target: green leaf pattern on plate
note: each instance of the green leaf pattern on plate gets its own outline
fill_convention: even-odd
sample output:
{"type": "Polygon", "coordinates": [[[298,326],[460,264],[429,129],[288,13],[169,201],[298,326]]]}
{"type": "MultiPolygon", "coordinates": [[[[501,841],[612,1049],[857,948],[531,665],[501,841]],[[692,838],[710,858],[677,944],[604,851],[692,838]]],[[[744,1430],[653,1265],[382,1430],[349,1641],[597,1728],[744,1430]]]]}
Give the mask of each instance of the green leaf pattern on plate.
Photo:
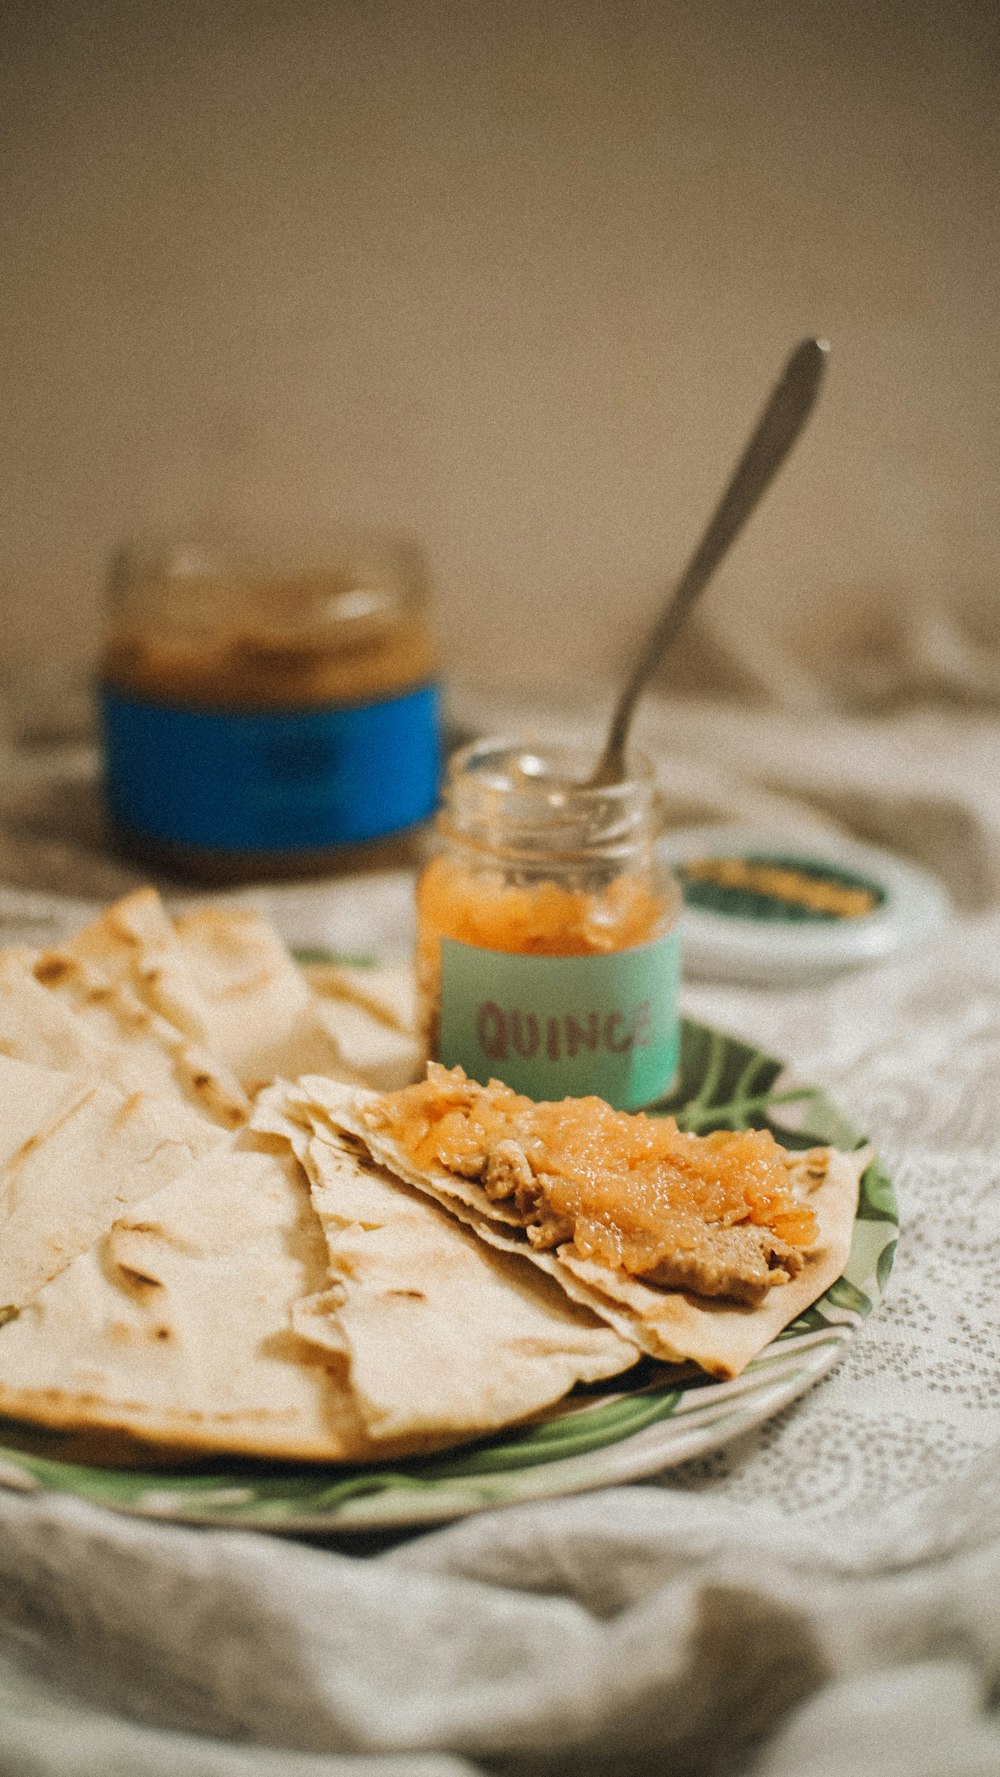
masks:
{"type": "MultiPolygon", "coordinates": [[[[121,1510],[185,1522],[231,1524],[268,1530],[379,1529],[440,1520],[490,1506],[637,1478],[714,1447],[789,1404],[837,1360],[847,1339],[876,1305],[891,1269],[898,1220],[892,1185],[876,1158],[863,1174],[854,1238],[845,1272],[817,1303],[801,1314],[735,1382],[717,1383],[645,1360],[616,1383],[580,1389],[542,1420],[443,1455],[391,1466],[354,1469],[213,1459],[178,1470],[136,1471],[94,1467],[58,1460],[58,1435],[52,1435],[52,1456],[38,1454],[39,1433],[21,1439],[13,1425],[0,1434],[0,1486],[55,1488],[121,1510]]],[[[681,1128],[701,1134],[720,1128],[768,1127],[783,1144],[797,1150],[830,1143],[849,1149],[860,1144],[858,1132],[820,1090],[790,1082],[783,1063],[737,1038],[686,1020],[674,1090],[654,1109],[675,1115],[681,1128]]]]}

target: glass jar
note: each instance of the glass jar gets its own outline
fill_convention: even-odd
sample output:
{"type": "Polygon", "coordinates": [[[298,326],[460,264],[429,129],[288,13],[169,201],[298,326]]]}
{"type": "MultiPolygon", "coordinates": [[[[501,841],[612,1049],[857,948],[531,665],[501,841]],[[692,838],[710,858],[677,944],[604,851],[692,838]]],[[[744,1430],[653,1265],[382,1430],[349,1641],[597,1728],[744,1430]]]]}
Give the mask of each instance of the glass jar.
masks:
{"type": "Polygon", "coordinates": [[[670,1087],[678,1059],[679,889],[657,846],[663,816],[650,761],[633,754],[628,781],[596,789],[586,783],[595,761],[584,752],[483,741],[464,748],[451,761],[437,825],[438,846],[417,884],[417,982],[423,1035],[430,1055],[486,1084],[492,1076],[537,1100],[596,1094],[621,1110],[652,1103],[670,1087]]]}
{"type": "Polygon", "coordinates": [[[285,558],[192,544],[131,544],[120,551],[111,571],[100,687],[106,754],[106,790],[110,816],[125,850],[184,874],[220,881],[312,873],[362,859],[371,845],[407,831],[429,814],[437,799],[439,776],[438,703],[425,566],[417,548],[399,539],[368,534],[338,538],[318,555],[285,558]]]}

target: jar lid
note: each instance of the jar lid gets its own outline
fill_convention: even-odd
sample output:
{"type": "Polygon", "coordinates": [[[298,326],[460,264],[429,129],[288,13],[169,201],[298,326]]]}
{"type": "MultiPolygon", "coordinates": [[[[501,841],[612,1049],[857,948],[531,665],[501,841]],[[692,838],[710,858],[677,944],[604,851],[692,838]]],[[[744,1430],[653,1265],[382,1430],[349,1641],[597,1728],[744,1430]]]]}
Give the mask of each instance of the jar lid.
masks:
{"type": "Polygon", "coordinates": [[[713,825],[671,830],[661,841],[662,854],[677,875],[685,901],[681,928],[684,968],[694,976],[759,985],[803,985],[817,982],[839,972],[886,959],[930,941],[942,929],[952,910],[946,888],[932,873],[889,852],[835,836],[816,838],[730,825],[713,825]]]}

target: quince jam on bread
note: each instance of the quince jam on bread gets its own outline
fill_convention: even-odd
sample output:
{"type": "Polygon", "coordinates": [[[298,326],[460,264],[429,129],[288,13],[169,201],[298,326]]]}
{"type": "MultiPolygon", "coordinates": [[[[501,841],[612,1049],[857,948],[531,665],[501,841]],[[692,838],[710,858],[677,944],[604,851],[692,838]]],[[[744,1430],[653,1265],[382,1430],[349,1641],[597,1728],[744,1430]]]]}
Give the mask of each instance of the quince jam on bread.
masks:
{"type": "Polygon", "coordinates": [[[755,1306],[775,1287],[797,1276],[817,1232],[815,1212],[803,1198],[787,1153],[767,1131],[718,1132],[702,1137],[682,1132],[673,1118],[618,1112],[596,1097],[537,1103],[493,1079],[486,1087],[468,1079],[462,1070],[430,1064],[426,1080],[367,1104],[362,1117],[368,1128],[388,1136],[417,1169],[438,1165],[457,1177],[476,1181],[506,1223],[521,1226],[535,1250],[559,1249],[654,1285],[755,1306]]]}

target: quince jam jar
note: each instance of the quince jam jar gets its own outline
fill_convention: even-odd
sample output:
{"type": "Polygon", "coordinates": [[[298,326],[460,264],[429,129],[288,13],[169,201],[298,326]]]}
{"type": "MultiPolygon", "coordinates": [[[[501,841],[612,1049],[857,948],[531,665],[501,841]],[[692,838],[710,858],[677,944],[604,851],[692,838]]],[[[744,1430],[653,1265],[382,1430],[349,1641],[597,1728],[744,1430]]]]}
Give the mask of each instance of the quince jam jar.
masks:
{"type": "Polygon", "coordinates": [[[679,888],[659,853],[660,803],[651,764],[633,754],[627,781],[595,789],[586,782],[594,763],[582,750],[526,748],[497,740],[474,743],[452,756],[437,824],[438,846],[417,883],[417,980],[422,1028],[429,1055],[485,1084],[493,1077],[538,1101],[597,1095],[618,1109],[632,1110],[653,1103],[671,1084],[678,1058],[679,888]]]}
{"type": "Polygon", "coordinates": [[[192,546],[128,546],[112,568],[100,689],[106,756],[106,792],[110,816],[124,849],[183,875],[218,881],[310,874],[383,855],[391,836],[405,835],[432,812],[439,782],[438,704],[425,572],[418,550],[398,540],[372,535],[338,539],[317,557],[273,558],[192,546]]]}

